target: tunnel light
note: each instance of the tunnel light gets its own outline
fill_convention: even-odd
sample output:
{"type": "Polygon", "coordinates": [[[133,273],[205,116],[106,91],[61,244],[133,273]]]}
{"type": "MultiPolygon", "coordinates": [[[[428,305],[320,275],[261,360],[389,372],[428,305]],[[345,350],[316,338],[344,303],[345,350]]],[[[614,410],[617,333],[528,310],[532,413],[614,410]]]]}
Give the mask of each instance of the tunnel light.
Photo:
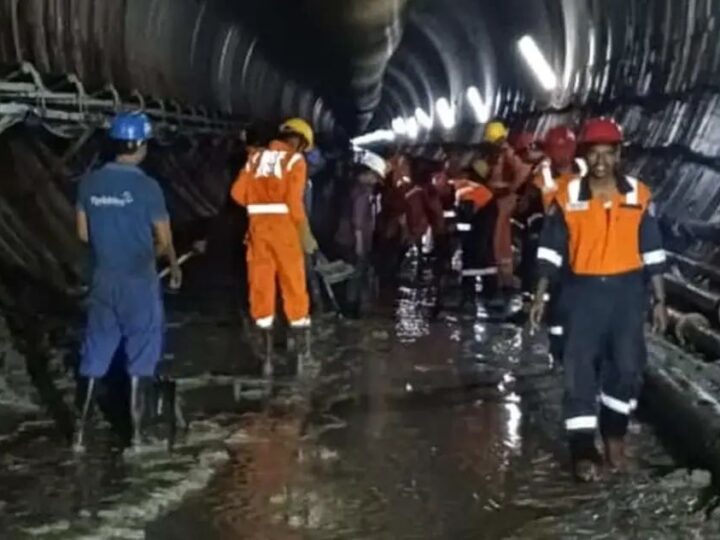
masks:
{"type": "Polygon", "coordinates": [[[428,130],[432,129],[433,125],[432,119],[422,108],[417,108],[415,111],[415,117],[419,125],[420,126],[425,129],[428,130]]]}
{"type": "Polygon", "coordinates": [[[408,137],[413,140],[417,138],[419,133],[419,126],[417,120],[413,117],[411,117],[407,119],[406,118],[405,123],[408,137]]]}
{"type": "Polygon", "coordinates": [[[468,102],[472,108],[476,118],[477,122],[483,124],[488,122],[491,117],[491,110],[483,100],[477,87],[473,86],[467,89],[466,95],[468,102]]]}
{"type": "Polygon", "coordinates": [[[399,135],[407,135],[407,127],[406,122],[404,118],[399,117],[392,120],[392,128],[395,133],[399,135]]]}
{"type": "Polygon", "coordinates": [[[351,140],[351,143],[356,146],[364,146],[382,142],[393,142],[396,137],[395,132],[391,130],[378,130],[357,137],[351,140]]]}
{"type": "Polygon", "coordinates": [[[436,104],[436,109],[441,123],[445,130],[449,130],[454,127],[456,123],[455,112],[455,108],[450,105],[449,101],[445,98],[439,98],[436,104]]]}
{"type": "Polygon", "coordinates": [[[543,88],[548,91],[556,89],[558,85],[557,77],[555,73],[533,38],[527,35],[518,40],[518,47],[528,66],[534,74],[543,88]]]}

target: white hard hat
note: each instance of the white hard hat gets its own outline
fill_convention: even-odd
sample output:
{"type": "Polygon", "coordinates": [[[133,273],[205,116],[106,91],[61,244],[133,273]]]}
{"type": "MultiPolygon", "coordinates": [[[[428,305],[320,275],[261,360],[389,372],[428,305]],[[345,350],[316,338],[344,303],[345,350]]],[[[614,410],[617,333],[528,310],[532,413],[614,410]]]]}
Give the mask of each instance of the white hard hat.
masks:
{"type": "Polygon", "coordinates": [[[380,156],[372,152],[365,150],[358,152],[356,159],[356,163],[368,168],[383,178],[387,175],[388,168],[387,162],[380,156]]]}

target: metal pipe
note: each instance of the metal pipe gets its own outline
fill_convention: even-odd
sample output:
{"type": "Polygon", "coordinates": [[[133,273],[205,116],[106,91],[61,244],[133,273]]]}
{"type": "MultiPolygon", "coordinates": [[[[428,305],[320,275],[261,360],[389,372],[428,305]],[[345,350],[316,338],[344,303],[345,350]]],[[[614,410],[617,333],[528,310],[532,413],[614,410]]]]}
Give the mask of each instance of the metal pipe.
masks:
{"type": "Polygon", "coordinates": [[[720,284],[720,269],[717,268],[700,261],[687,257],[683,255],[671,252],[667,252],[668,258],[672,261],[686,266],[700,273],[714,282],[720,284]]]}
{"type": "Polygon", "coordinates": [[[720,296],[716,293],[703,289],[679,277],[667,273],[664,278],[667,294],[672,303],[679,306],[690,310],[699,312],[706,316],[715,324],[720,323],[720,296]]]}
{"type": "Polygon", "coordinates": [[[711,328],[709,322],[703,315],[696,313],[684,313],[671,308],[668,312],[670,326],[678,342],[683,346],[692,345],[695,350],[703,354],[708,360],[713,361],[720,360],[720,334],[711,328]]]}

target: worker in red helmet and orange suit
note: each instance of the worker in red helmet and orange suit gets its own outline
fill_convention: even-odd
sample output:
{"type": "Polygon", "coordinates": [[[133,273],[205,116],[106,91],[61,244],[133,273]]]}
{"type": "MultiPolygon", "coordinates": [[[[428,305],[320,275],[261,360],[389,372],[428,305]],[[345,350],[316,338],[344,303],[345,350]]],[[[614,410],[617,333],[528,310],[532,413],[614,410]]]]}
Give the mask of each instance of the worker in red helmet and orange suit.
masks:
{"type": "Polygon", "coordinates": [[[650,189],[640,180],[620,173],[623,132],[613,119],[598,118],[587,121],[581,132],[580,146],[589,168],[587,176],[570,180],[556,195],[545,219],[538,255],[540,278],[530,316],[533,328],[538,329],[545,310],[544,295],[565,264],[570,272],[563,286],[566,290],[568,311],[564,357],[564,413],[574,473],[581,482],[598,480],[602,459],[595,445],[595,435],[598,427],[603,439],[605,463],[613,470],[622,470],[626,467],[625,440],[630,415],[636,404],[638,383],[646,355],[644,325],[647,303],[647,282],[651,281],[654,299],[653,328],[659,331],[665,330],[667,319],[662,274],[666,260],[650,189]]]}

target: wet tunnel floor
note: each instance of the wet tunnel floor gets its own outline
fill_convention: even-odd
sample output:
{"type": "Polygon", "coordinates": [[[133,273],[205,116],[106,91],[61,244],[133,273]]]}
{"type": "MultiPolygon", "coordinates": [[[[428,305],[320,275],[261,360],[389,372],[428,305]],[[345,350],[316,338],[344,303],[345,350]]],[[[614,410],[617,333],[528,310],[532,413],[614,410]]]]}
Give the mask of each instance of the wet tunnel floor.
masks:
{"type": "Polygon", "coordinates": [[[423,288],[403,288],[394,313],[377,313],[360,323],[323,319],[315,328],[314,356],[319,374],[303,389],[284,378],[274,398],[264,402],[251,374],[254,368],[235,325],[182,308],[172,318],[170,339],[174,370],[179,379],[191,431],[169,452],[159,444],[134,457],[115,451],[110,433],[100,425],[87,455],[75,458],[47,422],[28,423],[1,452],[0,530],[3,538],[147,538],[161,540],[194,538],[303,539],[681,538],[689,527],[702,528],[702,516],[689,512],[700,499],[707,479],[678,472],[647,424],[633,423],[632,445],[634,470],[627,478],[612,478],[595,487],[574,484],[567,472],[560,429],[558,375],[548,363],[544,344],[513,324],[485,323],[451,314],[430,320],[431,294],[423,288]]]}

